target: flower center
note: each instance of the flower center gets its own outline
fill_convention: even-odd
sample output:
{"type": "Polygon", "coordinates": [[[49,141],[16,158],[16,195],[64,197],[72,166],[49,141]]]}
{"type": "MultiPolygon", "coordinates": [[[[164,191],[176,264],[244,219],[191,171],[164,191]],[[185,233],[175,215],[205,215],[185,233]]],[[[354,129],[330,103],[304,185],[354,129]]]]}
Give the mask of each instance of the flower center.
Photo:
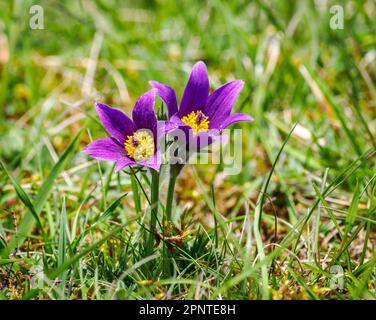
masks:
{"type": "Polygon", "coordinates": [[[201,132],[205,132],[209,130],[209,121],[207,116],[201,111],[192,111],[192,112],[182,118],[181,119],[182,122],[189,126],[193,129],[193,134],[195,135],[201,132]]]}
{"type": "Polygon", "coordinates": [[[155,148],[153,136],[149,132],[142,130],[136,132],[132,135],[127,137],[125,144],[125,149],[129,157],[137,161],[142,161],[147,160],[153,157],[155,148]]]}

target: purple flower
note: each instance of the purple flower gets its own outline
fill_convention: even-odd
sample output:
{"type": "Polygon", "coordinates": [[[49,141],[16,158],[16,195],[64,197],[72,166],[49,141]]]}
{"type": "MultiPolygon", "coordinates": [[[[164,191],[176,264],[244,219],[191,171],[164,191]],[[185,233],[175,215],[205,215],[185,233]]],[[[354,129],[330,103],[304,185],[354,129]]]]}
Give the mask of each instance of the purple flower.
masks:
{"type": "Polygon", "coordinates": [[[138,99],[133,110],[132,116],[132,120],[119,110],[98,102],[96,102],[96,110],[105,128],[111,137],[102,138],[94,141],[82,150],[83,152],[98,160],[116,161],[115,173],[127,166],[138,165],[149,167],[158,171],[161,164],[161,156],[159,146],[160,138],[177,127],[169,121],[157,121],[154,109],[155,95],[158,90],[152,89],[147,92],[138,99]]]}
{"type": "Polygon", "coordinates": [[[180,109],[178,106],[175,91],[167,85],[154,81],[149,82],[152,87],[158,90],[158,94],[167,106],[170,120],[186,132],[191,131],[196,140],[201,136],[210,135],[210,131],[220,132],[231,124],[242,121],[253,121],[252,117],[241,113],[231,114],[232,107],[244,85],[243,80],[237,80],[229,82],[214,91],[209,95],[210,86],[206,66],[201,60],[194,65],[180,103],[180,109]]]}

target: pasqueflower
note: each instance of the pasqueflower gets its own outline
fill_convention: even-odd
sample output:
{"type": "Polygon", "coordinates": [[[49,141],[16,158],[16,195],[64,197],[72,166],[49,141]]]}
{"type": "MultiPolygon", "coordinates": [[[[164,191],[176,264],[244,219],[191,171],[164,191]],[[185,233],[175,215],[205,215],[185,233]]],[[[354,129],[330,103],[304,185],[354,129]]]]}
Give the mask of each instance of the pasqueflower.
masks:
{"type": "Polygon", "coordinates": [[[229,82],[209,94],[210,89],[208,76],[206,66],[203,61],[198,61],[193,67],[182,97],[179,109],[177,102],[175,91],[167,85],[154,81],[149,82],[152,87],[158,90],[158,94],[167,106],[170,120],[185,131],[190,131],[192,137],[197,139],[201,136],[210,135],[210,131],[220,132],[231,124],[242,121],[252,121],[253,117],[241,113],[231,114],[232,107],[245,83],[241,80],[237,80],[229,82]]]}
{"type": "Polygon", "coordinates": [[[169,121],[157,121],[154,108],[155,97],[157,90],[153,89],[147,92],[138,99],[134,107],[132,115],[133,120],[117,109],[108,106],[102,103],[96,102],[96,110],[103,125],[111,137],[102,138],[94,141],[82,150],[87,154],[96,159],[116,162],[115,171],[116,172],[127,166],[138,165],[149,167],[158,171],[161,164],[161,158],[159,144],[160,138],[177,127],[169,121]]]}

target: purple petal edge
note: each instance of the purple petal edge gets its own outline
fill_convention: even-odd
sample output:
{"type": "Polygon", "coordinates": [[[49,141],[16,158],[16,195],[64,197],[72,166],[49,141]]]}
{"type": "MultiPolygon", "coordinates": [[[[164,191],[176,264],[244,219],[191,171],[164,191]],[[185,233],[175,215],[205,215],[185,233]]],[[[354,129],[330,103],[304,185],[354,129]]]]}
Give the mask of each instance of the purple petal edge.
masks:
{"type": "Polygon", "coordinates": [[[157,120],[154,110],[155,96],[157,93],[157,89],[151,89],[139,98],[136,103],[132,114],[133,120],[136,125],[137,129],[148,129],[152,131],[154,135],[156,134],[157,120]]]}
{"type": "Polygon", "coordinates": [[[182,117],[188,114],[193,111],[200,110],[205,106],[209,94],[210,88],[207,70],[205,63],[199,60],[193,67],[188,81],[181,100],[179,112],[179,116],[182,117]]]}
{"type": "Polygon", "coordinates": [[[154,169],[154,170],[159,171],[162,163],[161,154],[159,149],[157,149],[154,155],[151,159],[144,161],[140,162],[136,162],[136,164],[154,169]]]}
{"type": "Polygon", "coordinates": [[[221,125],[220,129],[224,129],[233,124],[239,122],[246,122],[253,121],[254,119],[252,116],[240,113],[236,113],[238,114],[229,115],[231,116],[227,117],[221,125]]]}
{"type": "Polygon", "coordinates": [[[121,158],[125,155],[125,151],[115,138],[109,137],[105,137],[107,138],[103,138],[93,141],[81,151],[92,157],[99,160],[116,161],[121,158]]]}
{"type": "Polygon", "coordinates": [[[244,82],[241,80],[234,80],[236,81],[229,82],[212,92],[207,101],[207,103],[203,111],[205,115],[209,117],[210,124],[210,128],[219,128],[223,122],[230,114],[233,106],[236,100],[244,85],[244,82]]]}
{"type": "Polygon", "coordinates": [[[170,87],[167,85],[151,80],[153,81],[148,81],[151,86],[151,87],[157,89],[157,93],[167,106],[168,110],[169,117],[173,116],[174,114],[178,112],[178,106],[176,96],[174,89],[170,87]]]}
{"type": "Polygon", "coordinates": [[[140,162],[131,159],[127,157],[122,158],[117,161],[115,167],[114,172],[118,172],[124,168],[124,167],[137,165],[151,168],[159,172],[161,164],[161,158],[160,151],[158,148],[154,155],[150,160],[142,161],[138,161],[140,162]]]}
{"type": "Polygon", "coordinates": [[[128,117],[121,111],[99,102],[95,103],[96,110],[103,125],[108,133],[115,138],[121,143],[123,143],[127,136],[132,134],[136,129],[135,125],[132,120],[128,117]]]}
{"type": "Polygon", "coordinates": [[[137,163],[129,158],[128,157],[124,157],[120,159],[116,162],[116,164],[114,170],[115,173],[120,171],[122,169],[127,166],[136,165],[137,163]]]}

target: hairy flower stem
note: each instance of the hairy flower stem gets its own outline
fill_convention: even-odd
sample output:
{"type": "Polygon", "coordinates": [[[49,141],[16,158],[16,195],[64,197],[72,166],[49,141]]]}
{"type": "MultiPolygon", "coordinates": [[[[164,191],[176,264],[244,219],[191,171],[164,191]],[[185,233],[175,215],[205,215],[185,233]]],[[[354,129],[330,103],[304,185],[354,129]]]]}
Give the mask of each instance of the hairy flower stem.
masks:
{"type": "MultiPolygon", "coordinates": [[[[165,238],[166,234],[165,233],[166,229],[169,229],[169,224],[172,220],[172,208],[174,199],[174,195],[176,180],[184,165],[178,164],[170,165],[169,180],[167,195],[165,210],[163,235],[165,238]]],[[[164,248],[165,252],[163,266],[165,276],[169,277],[173,276],[174,265],[173,264],[173,257],[167,245],[165,243],[164,248]]]]}
{"type": "Polygon", "coordinates": [[[150,253],[153,251],[155,238],[156,226],[157,219],[158,215],[158,211],[159,191],[159,172],[153,169],[151,169],[152,180],[151,183],[151,196],[150,200],[151,210],[150,227],[150,231],[148,241],[147,243],[148,253],[150,253]]]}
{"type": "Polygon", "coordinates": [[[170,173],[168,189],[167,195],[166,204],[165,216],[166,222],[172,221],[172,209],[174,197],[174,193],[176,181],[178,176],[182,169],[184,165],[180,164],[172,164],[174,165],[170,165],[170,173]]]}
{"type": "Polygon", "coordinates": [[[177,176],[175,175],[171,175],[169,180],[167,196],[166,203],[166,207],[165,216],[166,222],[167,222],[171,221],[172,205],[173,205],[174,193],[175,185],[177,178],[177,176]]]}

